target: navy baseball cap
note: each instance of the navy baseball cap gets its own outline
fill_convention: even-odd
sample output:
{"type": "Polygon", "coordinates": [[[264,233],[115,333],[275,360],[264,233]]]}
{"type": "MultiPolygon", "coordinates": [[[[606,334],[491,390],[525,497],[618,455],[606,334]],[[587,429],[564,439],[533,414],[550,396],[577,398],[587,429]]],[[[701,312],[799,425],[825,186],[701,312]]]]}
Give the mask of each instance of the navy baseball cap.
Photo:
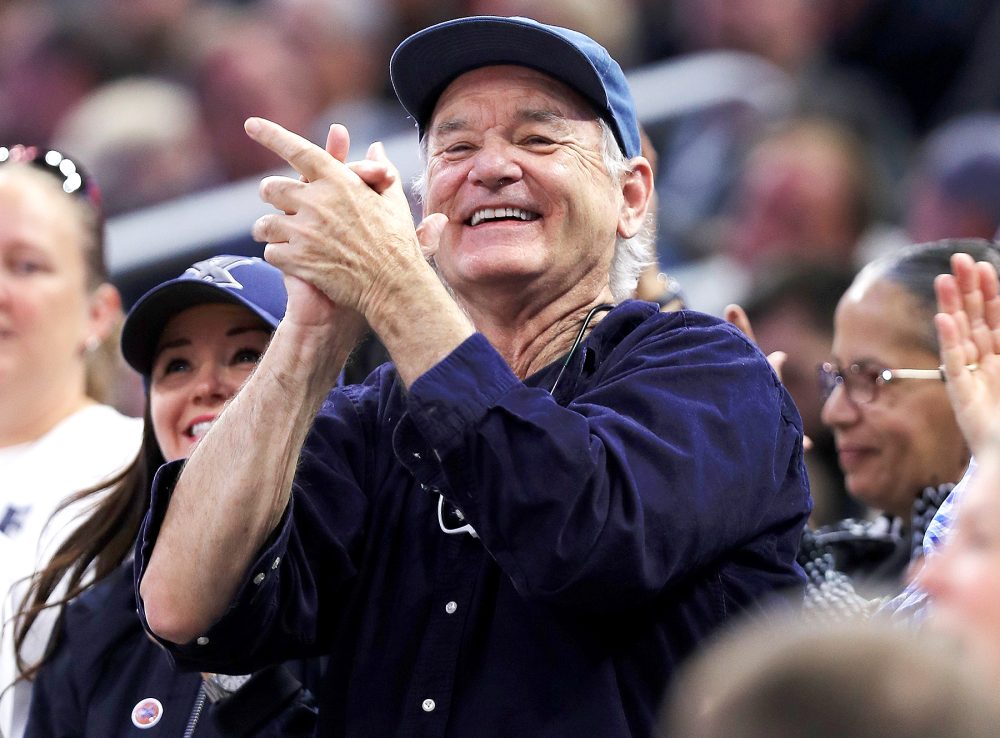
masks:
{"type": "Polygon", "coordinates": [[[151,373],[155,350],[161,334],[171,318],[189,308],[208,303],[223,303],[243,306],[274,328],[284,316],[287,298],[282,272],[260,258],[229,255],[220,255],[194,264],[178,277],[162,283],[151,289],[137,301],[129,312],[122,328],[121,347],[125,360],[139,373],[148,377],[151,373]]]}
{"type": "Polygon", "coordinates": [[[632,97],[623,70],[601,45],[582,33],[522,17],[474,16],[439,23],[410,36],[397,47],[390,61],[390,76],[396,94],[404,108],[415,120],[422,137],[440,95],[453,80],[462,74],[481,67],[497,65],[518,65],[534,69],[557,79],[583,96],[609,125],[626,157],[639,156],[641,149],[639,129],[632,97]]]}

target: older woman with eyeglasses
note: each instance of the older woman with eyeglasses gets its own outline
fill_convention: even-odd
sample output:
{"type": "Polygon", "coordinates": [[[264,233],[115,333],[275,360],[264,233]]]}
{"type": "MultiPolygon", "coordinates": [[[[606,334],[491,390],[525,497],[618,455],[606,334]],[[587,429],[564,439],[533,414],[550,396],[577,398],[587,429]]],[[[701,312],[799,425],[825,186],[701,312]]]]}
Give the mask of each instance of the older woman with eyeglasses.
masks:
{"type": "Polygon", "coordinates": [[[965,253],[1000,267],[1000,252],[993,243],[974,239],[956,239],[913,245],[872,262],[859,273],[836,307],[831,360],[820,367],[820,377],[826,396],[821,419],[831,427],[848,492],[880,515],[869,521],[850,520],[820,529],[809,542],[833,553],[837,569],[850,575],[856,585],[868,594],[886,594],[896,590],[914,551],[919,549],[927,523],[967,467],[970,454],[950,404],[939,365],[939,349],[933,321],[936,310],[934,279],[949,270],[952,254],[965,253]]]}
{"type": "MultiPolygon", "coordinates": [[[[141,438],[142,420],[126,417],[98,400],[87,367],[116,328],[121,315],[119,294],[107,281],[103,252],[103,223],[96,190],[77,163],[57,152],[21,146],[0,147],[0,533],[8,538],[12,556],[3,558],[4,582],[28,575],[72,526],[74,511],[68,510],[46,525],[53,512],[70,495],[111,475],[134,458],[141,438]]],[[[0,701],[0,734],[13,738],[20,735],[27,707],[27,685],[6,691],[0,701]]],[[[9,626],[0,649],[0,690],[8,686],[15,674],[9,626]]],[[[48,625],[41,618],[24,653],[39,653],[48,639],[48,625]]],[[[6,602],[4,620],[10,615],[12,602],[6,602]]]]}

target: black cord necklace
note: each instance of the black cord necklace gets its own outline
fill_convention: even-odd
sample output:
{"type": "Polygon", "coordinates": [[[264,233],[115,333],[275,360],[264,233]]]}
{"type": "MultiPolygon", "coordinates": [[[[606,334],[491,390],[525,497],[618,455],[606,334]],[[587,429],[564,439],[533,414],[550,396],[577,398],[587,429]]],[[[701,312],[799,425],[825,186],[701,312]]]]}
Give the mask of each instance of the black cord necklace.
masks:
{"type": "Polygon", "coordinates": [[[596,314],[609,311],[616,306],[606,303],[600,304],[592,308],[584,319],[578,334],[565,358],[554,382],[549,391],[549,395],[554,395],[555,390],[582,340],[589,325],[596,314]]]}
{"type": "MultiPolygon", "coordinates": [[[[445,499],[443,494],[434,487],[430,489],[438,494],[437,514],[439,526],[442,532],[450,535],[467,533],[474,538],[479,537],[472,525],[467,522],[460,509],[445,499]],[[450,528],[445,524],[446,516],[455,519],[456,527],[450,528]]],[[[571,360],[584,337],[586,331],[594,316],[601,312],[605,312],[613,309],[614,305],[608,304],[600,304],[590,310],[584,320],[577,336],[563,362],[549,393],[553,394],[571,360]]]]}

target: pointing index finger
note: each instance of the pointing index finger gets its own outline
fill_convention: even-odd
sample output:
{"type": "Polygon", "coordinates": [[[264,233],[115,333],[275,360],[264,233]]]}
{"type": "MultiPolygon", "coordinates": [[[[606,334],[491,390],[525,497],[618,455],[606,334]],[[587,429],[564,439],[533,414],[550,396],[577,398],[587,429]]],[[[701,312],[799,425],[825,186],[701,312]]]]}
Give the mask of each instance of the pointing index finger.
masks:
{"type": "Polygon", "coordinates": [[[245,130],[250,138],[276,154],[287,162],[307,181],[313,181],[320,178],[327,172],[333,157],[317,145],[271,121],[256,117],[250,117],[245,123],[245,130]]]}

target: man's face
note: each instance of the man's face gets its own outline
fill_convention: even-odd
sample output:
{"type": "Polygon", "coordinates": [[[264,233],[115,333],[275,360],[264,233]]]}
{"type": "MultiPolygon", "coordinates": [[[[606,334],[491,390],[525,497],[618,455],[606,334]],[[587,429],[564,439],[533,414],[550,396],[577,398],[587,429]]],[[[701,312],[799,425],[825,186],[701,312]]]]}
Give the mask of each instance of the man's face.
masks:
{"type": "Polygon", "coordinates": [[[428,129],[428,151],[426,213],[441,212],[449,217],[435,259],[444,280],[462,297],[487,288],[516,290],[527,302],[534,293],[550,299],[576,288],[599,291],[607,284],[608,270],[621,220],[623,198],[621,185],[609,176],[602,157],[602,135],[594,112],[576,93],[547,75],[519,66],[492,66],[466,73],[453,81],[440,98],[428,129]]]}

